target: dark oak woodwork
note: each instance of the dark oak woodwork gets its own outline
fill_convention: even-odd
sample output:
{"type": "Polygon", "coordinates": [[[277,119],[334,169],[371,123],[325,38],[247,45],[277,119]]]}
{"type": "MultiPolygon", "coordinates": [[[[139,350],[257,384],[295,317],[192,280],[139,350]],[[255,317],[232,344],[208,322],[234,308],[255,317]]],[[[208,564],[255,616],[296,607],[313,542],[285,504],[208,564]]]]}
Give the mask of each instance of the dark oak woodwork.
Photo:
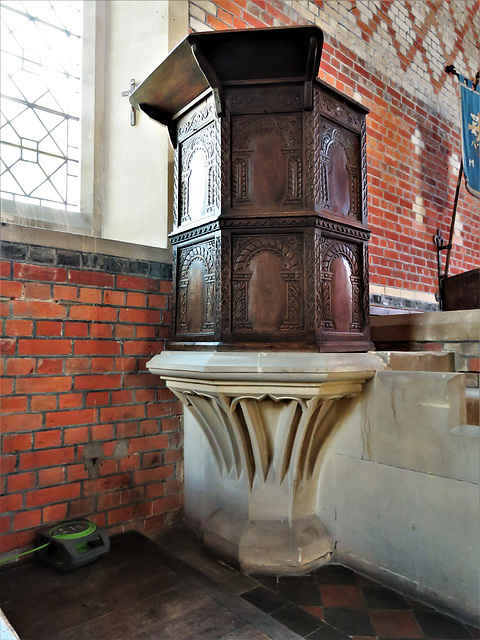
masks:
{"type": "Polygon", "coordinates": [[[368,322],[368,247],[366,169],[365,108],[314,77],[318,69],[323,39],[322,31],[315,27],[201,33],[189,36],[132,95],[131,102],[168,127],[175,148],[174,227],[170,237],[173,248],[175,299],[173,348],[254,349],[264,348],[333,351],[362,351],[370,349],[368,322]],[[199,82],[198,67],[205,78],[192,97],[191,81],[199,82]],[[169,71],[176,73],[177,97],[169,71]],[[159,82],[166,83],[164,98],[159,82]]]}

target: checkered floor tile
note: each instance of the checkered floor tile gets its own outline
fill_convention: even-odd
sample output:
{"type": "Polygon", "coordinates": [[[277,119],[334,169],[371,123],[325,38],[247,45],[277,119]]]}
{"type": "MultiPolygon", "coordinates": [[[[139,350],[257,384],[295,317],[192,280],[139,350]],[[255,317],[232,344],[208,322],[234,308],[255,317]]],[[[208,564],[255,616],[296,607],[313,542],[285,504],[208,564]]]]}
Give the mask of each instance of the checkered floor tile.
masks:
{"type": "Polygon", "coordinates": [[[283,577],[257,578],[259,585],[243,594],[244,598],[301,636],[310,640],[407,640],[413,639],[432,640],[470,640],[480,638],[480,631],[453,618],[438,612],[371,581],[349,569],[339,565],[326,565],[304,577],[283,577]]]}

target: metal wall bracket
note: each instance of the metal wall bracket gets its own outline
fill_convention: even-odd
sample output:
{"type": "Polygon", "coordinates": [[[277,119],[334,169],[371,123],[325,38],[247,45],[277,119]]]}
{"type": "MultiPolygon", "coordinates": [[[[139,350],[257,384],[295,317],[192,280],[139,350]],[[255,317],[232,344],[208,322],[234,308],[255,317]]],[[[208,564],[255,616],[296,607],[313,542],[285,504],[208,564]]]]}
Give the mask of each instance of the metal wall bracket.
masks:
{"type": "Polygon", "coordinates": [[[442,275],[442,261],[440,252],[445,250],[450,251],[452,247],[452,243],[445,244],[443,241],[443,237],[441,232],[438,228],[436,235],[433,238],[437,251],[437,259],[438,281],[439,289],[435,296],[437,301],[440,303],[440,308],[443,309],[443,282],[447,275],[447,270],[442,275]]]}
{"type": "MultiPolygon", "coordinates": [[[[136,87],[137,86],[134,78],[130,79],[130,89],[122,92],[122,97],[128,97],[132,94],[136,87]]],[[[130,124],[131,126],[135,126],[136,122],[136,115],[135,108],[132,104],[131,106],[130,115],[130,124]]]]}

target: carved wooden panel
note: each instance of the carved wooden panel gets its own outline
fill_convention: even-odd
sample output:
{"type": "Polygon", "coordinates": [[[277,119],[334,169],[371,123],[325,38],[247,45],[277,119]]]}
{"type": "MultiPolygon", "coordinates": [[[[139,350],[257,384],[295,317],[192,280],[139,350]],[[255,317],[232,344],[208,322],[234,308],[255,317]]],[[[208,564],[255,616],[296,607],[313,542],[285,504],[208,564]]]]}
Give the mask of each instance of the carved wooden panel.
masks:
{"type": "Polygon", "coordinates": [[[220,331],[223,336],[229,331],[231,322],[230,317],[230,312],[232,307],[231,302],[231,239],[230,234],[226,233],[220,237],[221,246],[220,250],[221,252],[218,258],[220,265],[220,276],[221,282],[216,284],[220,289],[219,293],[220,297],[217,313],[220,317],[220,331]]]}
{"type": "Polygon", "coordinates": [[[220,166],[221,176],[220,180],[221,184],[221,209],[230,207],[231,199],[231,191],[230,187],[231,175],[231,152],[230,119],[231,118],[223,117],[220,125],[221,135],[220,166]]]}
{"type": "Polygon", "coordinates": [[[195,348],[201,340],[219,349],[249,349],[260,343],[277,348],[359,351],[372,348],[368,338],[368,241],[370,233],[366,225],[367,190],[365,110],[320,81],[314,83],[313,110],[304,110],[304,83],[223,86],[223,114],[217,117],[212,96],[192,106],[177,122],[178,145],[175,157],[175,202],[176,220],[171,238],[174,247],[175,315],[176,340],[180,348],[195,348]]]}
{"type": "MultiPolygon", "coordinates": [[[[361,128],[361,165],[362,211],[362,222],[367,225],[368,194],[367,189],[367,154],[366,131],[366,121],[363,117],[361,128]]],[[[368,279],[368,268],[366,271],[368,279]]]]}
{"type": "Polygon", "coordinates": [[[317,208],[320,201],[321,163],[320,147],[321,139],[321,128],[322,120],[318,109],[319,95],[318,91],[314,91],[314,107],[313,112],[308,113],[306,120],[310,121],[309,129],[306,133],[305,138],[305,155],[307,168],[306,171],[308,183],[306,189],[306,200],[305,205],[311,209],[317,208]]]}
{"type": "Polygon", "coordinates": [[[205,127],[209,123],[216,119],[216,115],[214,103],[212,99],[208,99],[201,102],[178,121],[177,128],[177,138],[179,142],[181,142],[188,138],[194,133],[205,127]]]}
{"type": "Polygon", "coordinates": [[[176,178],[178,185],[178,224],[182,225],[186,223],[199,220],[203,217],[216,213],[220,206],[220,123],[215,119],[201,128],[199,123],[203,123],[203,117],[211,116],[211,109],[206,106],[204,110],[196,113],[197,119],[193,118],[194,122],[187,121],[181,130],[183,134],[179,142],[178,151],[176,178]],[[186,131],[194,131],[190,136],[186,138],[186,131]]]}
{"type": "Polygon", "coordinates": [[[311,335],[310,339],[314,339],[316,324],[316,317],[317,311],[316,307],[317,299],[317,259],[320,253],[316,251],[319,244],[320,235],[313,227],[306,230],[304,234],[304,263],[305,285],[305,326],[306,330],[311,335]]]}
{"type": "Polygon", "coordinates": [[[216,281],[216,240],[214,239],[195,245],[179,249],[179,254],[177,268],[177,303],[176,308],[177,334],[213,334],[215,326],[215,307],[217,302],[216,281]]]}
{"type": "Polygon", "coordinates": [[[362,220],[362,195],[360,145],[360,137],[347,129],[331,123],[323,119],[321,129],[320,160],[317,165],[319,189],[317,191],[318,204],[321,210],[332,213],[362,220]]]}
{"type": "Polygon", "coordinates": [[[243,114],[252,113],[262,113],[302,111],[303,107],[303,86],[284,87],[278,86],[263,86],[260,92],[256,86],[251,87],[233,88],[226,98],[230,113],[239,113],[243,114]]]}
{"type": "Polygon", "coordinates": [[[303,198],[302,123],[302,113],[289,114],[232,116],[232,206],[239,207],[269,209],[287,206],[301,206],[303,198]]]}
{"type": "Polygon", "coordinates": [[[347,104],[348,98],[332,95],[321,85],[315,88],[316,99],[315,108],[316,112],[323,114],[330,119],[355,131],[360,132],[364,121],[364,115],[352,104],[347,104]]]}
{"type": "Polygon", "coordinates": [[[361,245],[346,242],[331,238],[323,237],[321,243],[322,262],[321,285],[322,307],[322,325],[325,331],[330,331],[339,333],[358,332],[362,331],[364,295],[363,266],[361,256],[361,245]]]}
{"type": "Polygon", "coordinates": [[[259,333],[289,333],[303,331],[305,323],[304,315],[303,270],[303,240],[301,234],[248,235],[232,237],[232,330],[259,333]]]}

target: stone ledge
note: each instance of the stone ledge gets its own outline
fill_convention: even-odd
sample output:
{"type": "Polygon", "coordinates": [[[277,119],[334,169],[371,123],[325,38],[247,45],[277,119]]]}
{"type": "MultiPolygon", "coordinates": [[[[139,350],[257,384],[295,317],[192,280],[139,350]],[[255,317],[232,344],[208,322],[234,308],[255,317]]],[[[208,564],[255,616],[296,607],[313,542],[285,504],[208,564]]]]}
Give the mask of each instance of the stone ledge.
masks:
{"type": "Polygon", "coordinates": [[[165,351],[151,359],[146,365],[151,373],[172,378],[189,378],[194,374],[195,379],[220,380],[256,380],[261,377],[262,382],[325,382],[357,379],[360,373],[364,379],[371,378],[378,371],[387,367],[375,353],[343,353],[339,354],[294,352],[195,352],[165,351]]]}
{"type": "Polygon", "coordinates": [[[388,365],[389,369],[397,371],[421,371],[444,372],[455,372],[455,354],[451,351],[378,351],[377,355],[388,365]]]}
{"type": "Polygon", "coordinates": [[[480,309],[439,312],[429,312],[418,314],[405,314],[385,316],[372,316],[370,325],[372,341],[376,343],[415,342],[455,342],[478,341],[480,337],[480,309]]]}

